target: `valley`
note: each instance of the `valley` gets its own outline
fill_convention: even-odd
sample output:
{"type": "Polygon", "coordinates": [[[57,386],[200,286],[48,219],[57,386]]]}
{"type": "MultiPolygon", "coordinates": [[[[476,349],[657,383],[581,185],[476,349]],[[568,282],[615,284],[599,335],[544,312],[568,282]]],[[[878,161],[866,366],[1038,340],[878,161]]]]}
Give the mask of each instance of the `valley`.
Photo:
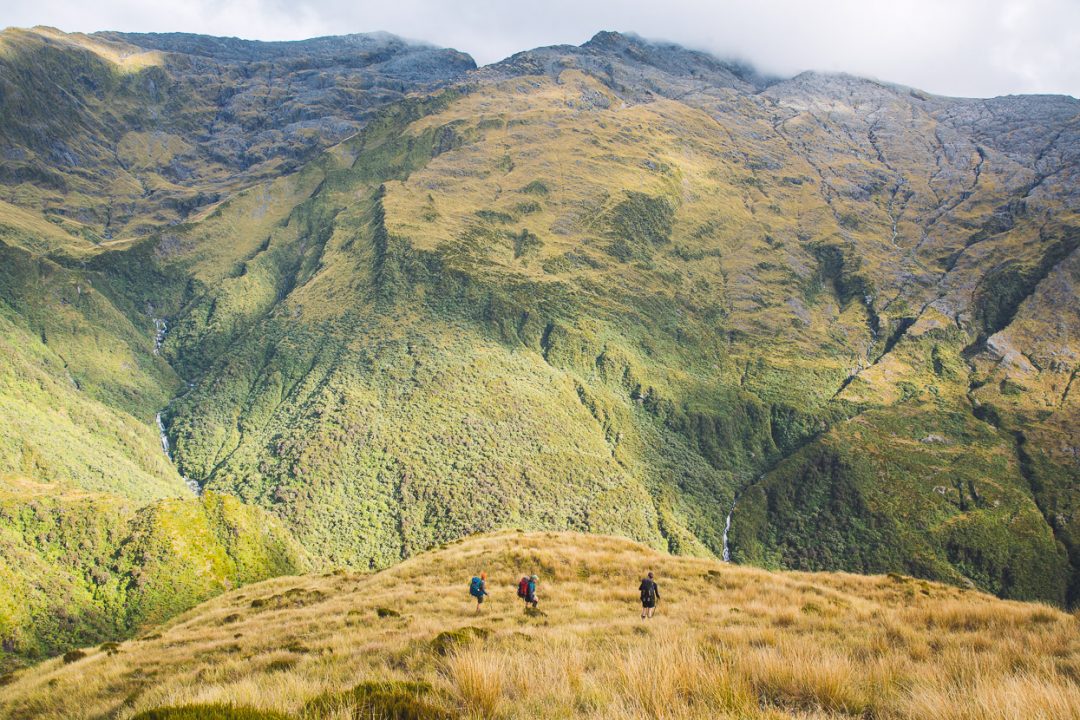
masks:
{"type": "MultiPolygon", "coordinates": [[[[77,647],[129,638],[238,586],[310,571],[392,574],[404,561],[472,535],[514,528],[626,537],[694,569],[718,558],[768,570],[910,575],[909,587],[1073,607],[1080,596],[1080,466],[1077,462],[1080,245],[1080,101],[1060,95],[954,99],[850,75],[811,73],[780,79],[679,46],[604,31],[583,45],[537,48],[478,69],[467,55],[378,34],[273,44],[185,35],[73,34],[41,28],[0,33],[0,498],[0,577],[12,592],[0,611],[1,670],[15,669],[77,647]]],[[[782,713],[803,710],[750,681],[747,692],[782,713]]],[[[884,716],[925,717],[894,697],[884,716]]],[[[761,571],[731,566],[716,572],[765,579],[761,571]]],[[[302,693],[272,707],[297,713],[302,693]]],[[[1062,626],[1066,616],[1032,604],[1062,626]]]]}

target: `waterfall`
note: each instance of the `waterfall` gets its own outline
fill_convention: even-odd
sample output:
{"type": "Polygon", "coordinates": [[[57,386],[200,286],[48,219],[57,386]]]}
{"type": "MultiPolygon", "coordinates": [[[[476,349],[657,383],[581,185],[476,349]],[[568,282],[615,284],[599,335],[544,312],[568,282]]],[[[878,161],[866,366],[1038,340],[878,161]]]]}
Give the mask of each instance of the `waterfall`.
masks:
{"type": "Polygon", "coordinates": [[[154,347],[154,354],[159,356],[167,331],[167,322],[163,319],[155,318],[154,321],[156,331],[154,347]]]}
{"type": "MultiPolygon", "coordinates": [[[[160,411],[156,416],[156,422],[159,432],[162,448],[167,458],[172,461],[170,444],[162,418],[160,411]]],[[[188,487],[196,496],[201,495],[202,490],[200,484],[196,481],[185,476],[181,476],[183,480],[188,487]]]]}
{"type": "Polygon", "coordinates": [[[729,543],[729,532],[731,527],[732,515],[735,509],[737,501],[737,497],[734,498],[730,509],[727,515],[723,537],[723,546],[722,559],[726,562],[731,562],[729,543]]]}
{"type": "Polygon", "coordinates": [[[163,422],[161,413],[159,412],[156,416],[156,423],[159,430],[159,434],[162,448],[166,456],[171,460],[170,444],[167,435],[163,422]]]}

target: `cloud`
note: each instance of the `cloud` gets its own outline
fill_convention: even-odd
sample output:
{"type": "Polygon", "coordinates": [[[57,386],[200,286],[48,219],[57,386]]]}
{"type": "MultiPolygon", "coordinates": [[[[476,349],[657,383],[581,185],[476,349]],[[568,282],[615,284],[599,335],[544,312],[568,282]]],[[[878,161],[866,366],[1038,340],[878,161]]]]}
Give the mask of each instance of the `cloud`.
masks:
{"type": "Polygon", "coordinates": [[[632,31],[647,37],[665,39],[753,63],[764,71],[788,75],[807,69],[848,72],[906,84],[942,94],[981,96],[1027,92],[1057,92],[1080,97],[1080,3],[1075,0],[860,0],[758,0],[752,3],[745,0],[547,0],[542,3],[515,3],[493,0],[295,0],[194,0],[163,4],[132,0],[6,0],[0,24],[20,26],[47,24],[66,30],[182,31],[272,40],[381,30],[464,50],[484,64],[536,46],[562,43],[579,44],[601,29],[632,31]]]}

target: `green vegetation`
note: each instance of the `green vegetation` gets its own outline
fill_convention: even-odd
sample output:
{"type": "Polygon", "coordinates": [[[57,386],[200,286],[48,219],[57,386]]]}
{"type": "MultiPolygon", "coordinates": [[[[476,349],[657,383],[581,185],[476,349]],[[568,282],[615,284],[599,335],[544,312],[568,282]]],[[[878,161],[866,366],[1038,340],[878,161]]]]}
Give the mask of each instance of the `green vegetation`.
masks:
{"type": "Polygon", "coordinates": [[[64,653],[62,659],[65,664],[70,664],[86,658],[87,654],[80,650],[76,649],[64,653]]]}
{"type": "Polygon", "coordinates": [[[467,626],[450,631],[445,631],[436,636],[431,644],[434,651],[439,655],[448,655],[460,648],[478,640],[482,640],[491,634],[489,629],[467,626]]]}
{"type": "Polygon", "coordinates": [[[673,207],[663,198],[650,196],[639,192],[626,192],[627,197],[613,208],[610,216],[608,233],[615,241],[608,251],[624,262],[636,257],[649,258],[653,247],[667,244],[670,240],[675,213],[673,207]]]}
{"type": "Polygon", "coordinates": [[[933,407],[919,406],[900,411],[868,413],[835,429],[819,441],[790,457],[740,498],[737,523],[733,529],[736,559],[771,566],[812,570],[830,568],[869,573],[893,571],[962,584],[970,581],[999,595],[1021,599],[1043,598],[1064,604],[1068,562],[1027,491],[1007,441],[966,414],[935,412],[933,407]],[[934,436],[946,438],[947,449],[920,439],[934,436]]]}
{"type": "Polygon", "coordinates": [[[371,717],[377,717],[386,720],[440,720],[446,716],[442,709],[425,702],[424,697],[432,692],[432,686],[425,682],[391,681],[368,681],[360,684],[348,691],[341,693],[324,693],[308,702],[300,715],[305,718],[323,718],[332,716],[334,712],[345,709],[348,715],[336,715],[360,720],[371,717]]]}
{"type": "MultiPolygon", "coordinates": [[[[18,658],[41,658],[64,650],[74,644],[84,645],[133,634],[142,626],[159,623],[230,587],[276,575],[295,573],[307,567],[306,556],[281,526],[258,509],[246,507],[233,498],[209,493],[197,500],[163,500],[148,506],[106,495],[78,494],[58,495],[42,484],[14,483],[0,491],[0,573],[7,591],[0,607],[0,631],[6,654],[5,665],[18,658]]],[[[121,648],[115,643],[104,643],[100,650],[113,655],[121,648]]],[[[78,651],[73,651],[72,661],[79,659],[78,651]]]]}
{"type": "MultiPolygon", "coordinates": [[[[720,100],[659,69],[649,88],[625,87],[573,60],[510,65],[464,84],[373,103],[343,131],[301,140],[252,107],[236,108],[239,136],[267,138],[243,151],[199,140],[227,86],[250,87],[243,71],[205,89],[196,70],[116,38],[67,36],[44,30],[3,34],[0,134],[15,150],[0,180],[0,479],[0,579],[16,591],[0,601],[5,665],[136,633],[232,586],[318,564],[373,571],[470,534],[508,527],[617,534],[678,554],[718,557],[735,496],[729,547],[737,561],[773,567],[907,573],[1019,598],[1070,604],[1080,598],[1080,496],[1077,467],[1077,221],[1065,172],[1047,175],[1036,199],[1022,177],[1023,153],[971,115],[964,101],[927,100],[855,78],[794,80],[720,100]],[[957,138],[948,152],[938,146],[943,126],[957,138]],[[65,147],[45,147],[41,137],[65,137],[65,147]],[[195,500],[183,478],[208,492],[195,500]]],[[[220,625],[323,604],[320,591],[296,586],[252,596],[220,625]]],[[[1015,121],[1049,142],[1062,132],[1051,117],[1015,121]]],[[[383,628],[412,622],[387,612],[383,628]]]]}

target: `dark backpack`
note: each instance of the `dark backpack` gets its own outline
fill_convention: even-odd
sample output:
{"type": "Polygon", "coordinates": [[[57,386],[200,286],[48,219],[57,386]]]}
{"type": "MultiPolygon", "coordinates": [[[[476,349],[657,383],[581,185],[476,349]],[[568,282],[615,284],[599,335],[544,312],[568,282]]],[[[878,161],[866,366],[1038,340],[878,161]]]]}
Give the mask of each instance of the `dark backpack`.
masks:
{"type": "Polygon", "coordinates": [[[519,598],[526,598],[528,595],[529,577],[524,577],[519,581],[518,588],[518,594],[517,592],[519,598]]]}
{"type": "Polygon", "coordinates": [[[641,590],[641,600],[644,602],[650,602],[655,600],[655,595],[657,586],[656,583],[650,580],[647,580],[642,583],[641,590]]]}
{"type": "Polygon", "coordinates": [[[483,593],[482,584],[483,584],[481,578],[477,577],[473,577],[471,581],[470,590],[470,594],[474,597],[480,598],[483,593]]]}

